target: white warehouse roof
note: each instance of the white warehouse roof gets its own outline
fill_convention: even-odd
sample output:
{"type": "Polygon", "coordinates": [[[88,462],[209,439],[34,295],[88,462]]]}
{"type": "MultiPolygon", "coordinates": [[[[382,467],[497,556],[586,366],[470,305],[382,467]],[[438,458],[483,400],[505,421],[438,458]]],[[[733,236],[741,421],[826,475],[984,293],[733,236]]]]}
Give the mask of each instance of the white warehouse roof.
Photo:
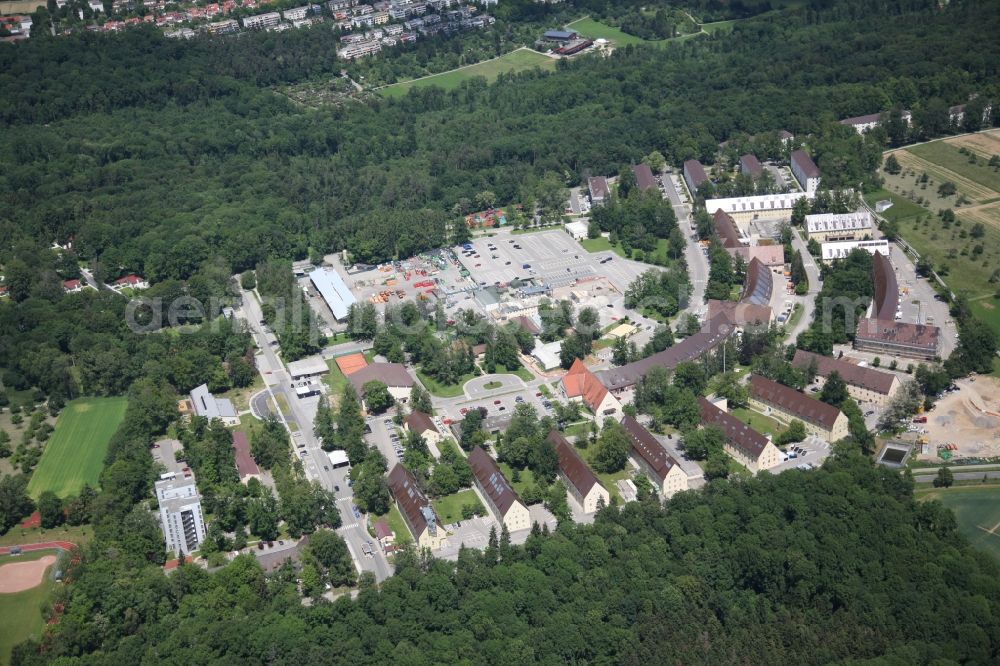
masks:
{"type": "Polygon", "coordinates": [[[327,304],[336,319],[341,320],[346,318],[350,305],[354,304],[356,300],[344,281],[336,271],[328,269],[318,269],[309,274],[310,280],[327,304]]]}
{"type": "Polygon", "coordinates": [[[325,360],[319,356],[314,356],[288,363],[288,370],[293,379],[323,374],[330,370],[325,360]]]}

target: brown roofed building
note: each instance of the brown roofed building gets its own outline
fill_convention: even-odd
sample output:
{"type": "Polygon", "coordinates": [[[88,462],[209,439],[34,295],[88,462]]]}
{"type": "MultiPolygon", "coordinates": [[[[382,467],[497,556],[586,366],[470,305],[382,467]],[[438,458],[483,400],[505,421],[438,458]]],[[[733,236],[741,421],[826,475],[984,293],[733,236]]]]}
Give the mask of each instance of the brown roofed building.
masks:
{"type": "Polygon", "coordinates": [[[802,188],[810,196],[814,195],[819,186],[820,178],[820,171],[809,155],[801,150],[796,150],[791,153],[791,169],[802,188]]]}
{"type": "Polygon", "coordinates": [[[242,483],[247,483],[250,478],[255,478],[260,479],[260,471],[251,454],[250,445],[246,434],[242,432],[233,432],[232,437],[232,446],[234,450],[236,466],[242,483]]]}
{"type": "Polygon", "coordinates": [[[747,264],[754,259],[758,260],[762,263],[770,268],[777,270],[783,268],[785,263],[784,248],[782,245],[757,245],[753,246],[742,246],[735,248],[726,248],[732,256],[740,256],[743,260],[747,264]]]}
{"type": "Polygon", "coordinates": [[[698,188],[704,183],[709,181],[703,166],[698,160],[690,159],[683,162],[683,172],[684,178],[692,197],[696,197],[698,188]]]}
{"type": "Polygon", "coordinates": [[[415,432],[423,437],[426,442],[436,444],[440,441],[442,435],[435,424],[433,420],[428,414],[418,411],[413,411],[404,419],[403,426],[405,430],[415,432]]]}
{"type": "Polygon", "coordinates": [[[814,368],[818,382],[822,385],[831,374],[836,372],[846,383],[850,395],[857,400],[884,406],[894,397],[901,385],[899,378],[894,374],[869,367],[864,367],[846,360],[819,355],[803,350],[797,350],[792,362],[794,366],[803,369],[814,368]]]}
{"type": "Polygon", "coordinates": [[[635,178],[637,187],[642,191],[653,190],[657,190],[658,186],[651,169],[647,164],[638,164],[633,167],[633,171],[635,178]]]}
{"type": "Polygon", "coordinates": [[[744,330],[750,327],[757,327],[766,330],[770,325],[773,312],[771,307],[766,305],[759,305],[748,302],[741,302],[723,301],[715,299],[709,299],[707,303],[707,309],[709,320],[720,316],[736,328],[744,330]]]}
{"type": "Polygon", "coordinates": [[[854,342],[855,349],[886,355],[927,360],[932,360],[937,356],[940,333],[940,329],[936,326],[914,324],[869,318],[859,321],[854,342]]]}
{"type": "Polygon", "coordinates": [[[677,492],[688,489],[688,480],[687,475],[676,461],[653,435],[633,418],[627,415],[620,421],[631,443],[630,458],[650,479],[664,498],[668,498],[677,492]]]}
{"type": "Polygon", "coordinates": [[[380,381],[386,385],[390,393],[397,401],[407,402],[411,388],[414,384],[414,380],[402,363],[373,363],[350,374],[348,379],[359,398],[363,398],[363,388],[366,383],[373,381],[380,381]]]}
{"type": "Polygon", "coordinates": [[[438,525],[431,503],[420,489],[412,473],[400,464],[396,464],[388,475],[388,486],[398,509],[418,546],[435,550],[439,549],[446,537],[444,529],[438,525]]]}
{"type": "Polygon", "coordinates": [[[878,251],[873,254],[873,280],[875,292],[873,304],[873,318],[888,321],[894,321],[899,304],[899,296],[897,280],[894,269],[889,258],[878,251]]]}
{"type": "Polygon", "coordinates": [[[610,502],[610,495],[607,489],[602,486],[595,475],[574,448],[560,432],[552,430],[547,437],[547,441],[553,445],[559,458],[559,472],[570,493],[582,508],[584,513],[595,513],[598,509],[601,500],[607,506],[610,502]]]}
{"type": "Polygon", "coordinates": [[[735,417],[701,396],[699,402],[702,425],[719,427],[725,435],[724,451],[753,473],[771,468],[783,461],[781,452],[768,437],[751,428],[735,417]]]}
{"type": "Polygon", "coordinates": [[[394,549],[395,535],[385,519],[380,519],[374,526],[375,536],[384,552],[390,552],[394,549]]]}
{"type": "Polygon", "coordinates": [[[531,528],[531,519],[528,509],[520,499],[491,456],[482,448],[477,446],[469,455],[468,459],[476,485],[495,519],[507,526],[510,532],[531,528]]]}
{"type": "Polygon", "coordinates": [[[755,180],[761,176],[763,172],[763,166],[755,155],[751,154],[746,154],[741,156],[739,161],[740,165],[740,172],[750,176],[755,180]]]}
{"type": "Polygon", "coordinates": [[[540,335],[541,330],[532,318],[524,315],[520,315],[511,320],[527,332],[535,336],[540,335]]]}
{"type": "Polygon", "coordinates": [[[610,192],[607,179],[602,176],[588,178],[588,185],[590,200],[592,205],[597,205],[605,203],[610,196],[610,192]]]}
{"type": "Polygon", "coordinates": [[[727,249],[734,249],[743,246],[742,236],[737,227],[735,222],[731,216],[720,209],[715,212],[713,216],[713,227],[715,233],[723,247],[727,249]]]}
{"type": "Polygon", "coordinates": [[[751,303],[761,306],[769,306],[773,289],[773,275],[771,270],[755,257],[747,266],[743,290],[740,301],[744,303],[751,303]]]}
{"type": "Polygon", "coordinates": [[[848,435],[848,418],[838,409],[793,389],[758,375],[751,375],[749,402],[753,407],[766,414],[776,416],[783,421],[800,420],[804,425],[807,432],[831,442],[839,440],[848,435]]]}

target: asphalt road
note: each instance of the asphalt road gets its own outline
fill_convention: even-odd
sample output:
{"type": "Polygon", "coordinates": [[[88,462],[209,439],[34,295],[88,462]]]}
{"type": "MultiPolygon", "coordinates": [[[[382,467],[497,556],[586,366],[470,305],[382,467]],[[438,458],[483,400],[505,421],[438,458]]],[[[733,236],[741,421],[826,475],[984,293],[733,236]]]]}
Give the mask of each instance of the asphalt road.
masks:
{"type": "Polygon", "coordinates": [[[373,541],[364,526],[364,517],[355,514],[352,491],[347,482],[347,468],[335,470],[326,465],[328,458],[311,430],[318,398],[299,400],[295,396],[290,376],[259,323],[263,317],[256,293],[242,291],[243,306],[238,314],[246,321],[260,352],[257,356],[257,363],[267,388],[253,399],[258,406],[269,397],[283,393],[289,409],[289,414],[277,414],[289,431],[308,478],[318,481],[325,489],[334,493],[342,520],[342,527],[337,530],[345,540],[358,569],[372,571],[379,582],[387,578],[393,573],[381,550],[373,547],[374,557],[366,557],[362,550],[362,544],[373,541]]]}
{"type": "MultiPolygon", "coordinates": [[[[786,336],[786,342],[793,343],[802,332],[808,328],[815,314],[816,298],[821,288],[819,268],[814,258],[809,253],[805,243],[794,229],[792,235],[792,245],[794,250],[798,250],[801,254],[809,283],[809,289],[805,296],[792,296],[793,303],[798,303],[804,310],[796,325],[789,330],[786,336]]],[[[787,261],[791,262],[791,257],[787,257],[787,261]]]]}
{"type": "MultiPolygon", "coordinates": [[[[953,472],[953,476],[954,480],[967,481],[981,480],[985,477],[989,479],[996,479],[1000,478],[1000,471],[981,471],[979,472],[953,472]]],[[[914,475],[914,481],[918,483],[932,483],[937,475],[936,473],[931,475],[914,475]]]]}
{"type": "Polygon", "coordinates": [[[681,231],[687,239],[685,254],[690,279],[693,287],[687,311],[692,314],[699,315],[705,311],[705,292],[709,270],[708,259],[702,251],[697,239],[692,219],[690,206],[683,202],[681,195],[681,187],[674,181],[675,175],[665,171],[661,177],[662,189],[673,208],[681,231]]]}

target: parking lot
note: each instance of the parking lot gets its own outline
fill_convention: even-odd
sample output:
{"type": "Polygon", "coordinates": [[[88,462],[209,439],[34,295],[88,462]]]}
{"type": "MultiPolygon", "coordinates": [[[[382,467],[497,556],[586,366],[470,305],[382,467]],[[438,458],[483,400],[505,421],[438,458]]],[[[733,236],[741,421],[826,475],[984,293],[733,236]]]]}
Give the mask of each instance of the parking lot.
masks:
{"type": "MultiPolygon", "coordinates": [[[[501,526],[490,516],[485,516],[462,521],[444,526],[448,534],[447,542],[434,554],[437,558],[455,560],[462,545],[472,548],[483,549],[488,544],[490,529],[495,527],[498,537],[501,531],[501,526]]],[[[554,530],[557,522],[552,514],[540,504],[528,507],[531,521],[540,525],[548,525],[550,530],[554,530]]],[[[516,531],[511,533],[511,543],[517,545],[523,544],[530,533],[530,529],[516,531]]]]}
{"type": "Polygon", "coordinates": [[[466,412],[481,407],[486,409],[488,416],[511,415],[517,405],[523,403],[533,406],[540,417],[548,415],[554,415],[550,400],[543,395],[536,388],[523,387],[499,389],[491,395],[471,398],[438,410],[447,424],[448,420],[455,421],[462,421],[466,412]],[[546,401],[551,406],[545,407],[546,401]]]}
{"type": "Polygon", "coordinates": [[[805,441],[786,446],[786,455],[781,463],[768,471],[774,475],[790,469],[799,469],[806,470],[820,467],[831,452],[829,444],[821,439],[814,436],[808,436],[805,441]]]}
{"type": "Polygon", "coordinates": [[[591,254],[563,230],[554,230],[534,233],[514,235],[506,231],[491,237],[482,237],[471,241],[472,254],[465,252],[458,255],[459,260],[480,285],[506,284],[516,278],[540,278],[552,287],[570,285],[577,279],[600,275],[607,276],[619,291],[624,291],[635,278],[650,267],[639,263],[623,259],[610,251],[591,254]]]}
{"type": "Polygon", "coordinates": [[[891,246],[890,257],[896,272],[897,285],[899,289],[899,310],[902,315],[901,321],[917,324],[935,325],[941,328],[939,354],[943,358],[947,358],[957,345],[957,335],[956,328],[950,315],[948,303],[942,300],[926,280],[918,277],[913,263],[899,247],[891,246]]]}

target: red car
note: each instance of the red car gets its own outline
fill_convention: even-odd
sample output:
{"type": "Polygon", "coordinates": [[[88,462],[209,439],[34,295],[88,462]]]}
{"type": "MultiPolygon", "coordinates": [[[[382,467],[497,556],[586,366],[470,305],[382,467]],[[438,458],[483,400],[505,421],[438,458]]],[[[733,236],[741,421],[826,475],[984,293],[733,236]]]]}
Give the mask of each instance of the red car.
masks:
{"type": "Polygon", "coordinates": [[[453,423],[452,419],[448,418],[446,418],[442,420],[445,425],[450,425],[453,423]]]}
{"type": "Polygon", "coordinates": [[[495,400],[493,404],[495,405],[499,405],[501,404],[501,400],[495,400]]]}
{"type": "Polygon", "coordinates": [[[460,413],[464,415],[468,412],[468,408],[461,408],[460,411],[460,413]]]}
{"type": "Polygon", "coordinates": [[[538,397],[542,397],[543,394],[540,392],[536,392],[535,396],[538,397]]]}

